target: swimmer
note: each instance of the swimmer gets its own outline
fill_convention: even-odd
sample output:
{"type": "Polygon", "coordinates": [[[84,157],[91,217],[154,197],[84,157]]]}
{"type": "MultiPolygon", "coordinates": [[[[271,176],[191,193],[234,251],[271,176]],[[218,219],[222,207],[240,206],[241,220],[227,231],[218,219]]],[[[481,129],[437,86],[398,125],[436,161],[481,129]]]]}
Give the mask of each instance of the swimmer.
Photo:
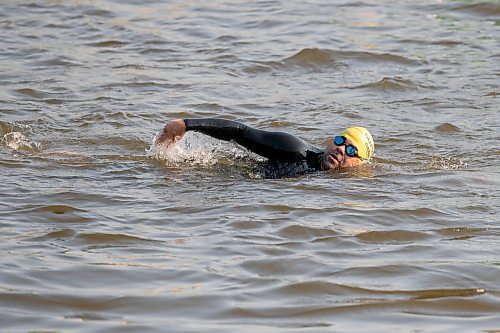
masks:
{"type": "Polygon", "coordinates": [[[324,149],[319,148],[304,141],[297,137],[287,133],[263,130],[257,129],[235,121],[211,118],[190,119],[177,119],[167,122],[157,139],[155,144],[169,146],[180,140],[187,131],[196,131],[220,140],[233,141],[253,152],[268,159],[272,163],[295,163],[303,166],[298,173],[303,173],[313,171],[337,170],[347,168],[357,167],[370,160],[374,151],[374,145],[372,137],[368,130],[363,127],[350,127],[333,137],[333,141],[324,149]]]}

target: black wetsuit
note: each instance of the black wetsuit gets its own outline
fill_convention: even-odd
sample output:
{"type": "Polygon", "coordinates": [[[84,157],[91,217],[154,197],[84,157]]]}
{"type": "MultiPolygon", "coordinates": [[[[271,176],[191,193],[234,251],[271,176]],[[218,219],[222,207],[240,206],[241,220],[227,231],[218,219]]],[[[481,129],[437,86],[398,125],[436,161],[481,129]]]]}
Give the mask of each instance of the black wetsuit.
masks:
{"type": "Polygon", "coordinates": [[[260,170],[264,177],[269,178],[277,178],[288,177],[313,171],[320,170],[320,164],[323,150],[317,147],[307,143],[296,137],[287,133],[262,130],[256,129],[238,122],[222,119],[204,118],[200,119],[194,118],[184,119],[186,127],[186,131],[196,131],[224,141],[234,141],[249,150],[269,160],[267,167],[260,170]]]}

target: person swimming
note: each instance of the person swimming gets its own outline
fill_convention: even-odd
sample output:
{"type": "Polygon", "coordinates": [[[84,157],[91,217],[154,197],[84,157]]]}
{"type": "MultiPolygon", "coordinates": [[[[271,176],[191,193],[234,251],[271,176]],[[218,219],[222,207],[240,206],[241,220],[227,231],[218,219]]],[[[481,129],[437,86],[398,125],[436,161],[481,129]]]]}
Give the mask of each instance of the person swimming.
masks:
{"type": "Polygon", "coordinates": [[[273,165],[286,170],[285,174],[275,178],[316,171],[337,170],[345,168],[357,167],[370,160],[374,152],[374,144],[372,136],[366,128],[357,126],[349,127],[334,137],[332,142],[322,149],[306,142],[295,136],[287,133],[263,130],[254,128],[239,122],[229,120],[212,118],[189,118],[185,119],[177,119],[167,122],[161,133],[156,139],[155,144],[169,146],[180,140],[187,131],[196,131],[220,140],[233,141],[251,151],[267,159],[273,165]],[[285,167],[291,165],[295,167],[285,167]]]}

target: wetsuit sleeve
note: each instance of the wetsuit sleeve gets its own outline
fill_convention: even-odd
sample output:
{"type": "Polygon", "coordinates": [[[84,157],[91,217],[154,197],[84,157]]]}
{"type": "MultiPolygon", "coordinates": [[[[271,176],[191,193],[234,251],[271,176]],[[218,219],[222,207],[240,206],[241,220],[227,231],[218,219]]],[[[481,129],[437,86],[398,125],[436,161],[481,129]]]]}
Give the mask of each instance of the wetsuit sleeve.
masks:
{"type": "Polygon", "coordinates": [[[192,119],[184,119],[187,131],[197,131],[218,139],[228,141],[232,140],[253,152],[274,161],[300,161],[312,159],[317,159],[322,152],[319,148],[315,147],[288,133],[269,131],[256,129],[238,122],[222,119],[205,118],[203,119],[192,119]]]}

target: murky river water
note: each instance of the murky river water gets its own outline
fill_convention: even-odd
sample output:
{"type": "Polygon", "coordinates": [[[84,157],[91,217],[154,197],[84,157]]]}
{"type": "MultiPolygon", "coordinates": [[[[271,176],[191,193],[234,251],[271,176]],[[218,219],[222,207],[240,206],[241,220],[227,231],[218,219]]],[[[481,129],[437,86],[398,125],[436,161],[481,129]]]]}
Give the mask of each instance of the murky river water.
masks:
{"type": "Polygon", "coordinates": [[[0,5],[0,332],[500,332],[500,209],[499,147],[500,3],[467,1],[223,1],[142,1],[134,0],[4,1],[0,5]],[[318,173],[278,180],[263,179],[251,172],[255,157],[233,145],[190,133],[172,152],[158,151],[151,141],[167,120],[180,117],[223,117],[261,128],[286,131],[320,146],[347,125],[361,125],[370,128],[377,146],[373,164],[341,173],[318,173]]]}

